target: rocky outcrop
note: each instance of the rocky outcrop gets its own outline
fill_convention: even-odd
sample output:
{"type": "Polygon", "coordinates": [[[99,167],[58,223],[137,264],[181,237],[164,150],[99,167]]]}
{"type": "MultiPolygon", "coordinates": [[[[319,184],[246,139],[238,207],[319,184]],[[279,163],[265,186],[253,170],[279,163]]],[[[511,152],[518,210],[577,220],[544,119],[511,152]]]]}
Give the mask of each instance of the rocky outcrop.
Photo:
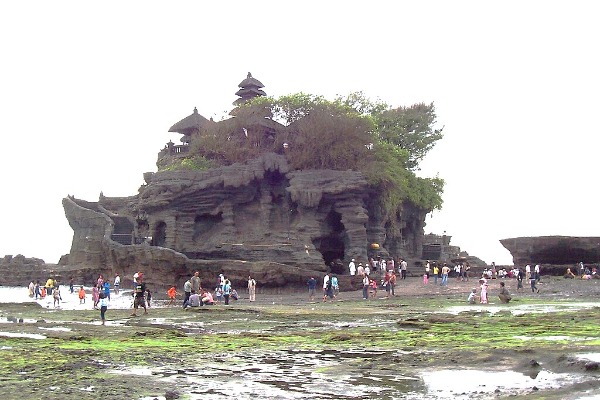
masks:
{"type": "Polygon", "coordinates": [[[101,195],[96,203],[69,197],[63,199],[63,206],[74,235],[70,254],[61,261],[61,265],[93,267],[108,274],[118,272],[132,275],[136,270],[151,271],[166,285],[182,283],[192,270],[199,269],[216,274],[227,271],[235,280],[243,281],[249,273],[261,275],[263,285],[279,287],[285,282],[295,282],[303,286],[310,275],[321,275],[332,268],[333,260],[342,262],[333,266],[333,272],[339,273],[352,257],[364,261],[370,256],[387,255],[420,258],[426,209],[422,211],[409,203],[391,220],[378,209],[376,196],[360,172],[324,170],[291,171],[284,156],[269,153],[244,164],[236,164],[204,171],[182,170],[143,174],[146,184],[141,187],[138,194],[130,197],[108,197],[101,195]],[[377,250],[372,249],[370,243],[381,244],[377,250]]]}
{"type": "Polygon", "coordinates": [[[501,244],[512,254],[514,265],[521,266],[528,264],[572,265],[582,262],[585,264],[597,263],[600,259],[600,237],[582,237],[560,236],[540,236],[536,237],[519,237],[500,240],[501,244]]]}

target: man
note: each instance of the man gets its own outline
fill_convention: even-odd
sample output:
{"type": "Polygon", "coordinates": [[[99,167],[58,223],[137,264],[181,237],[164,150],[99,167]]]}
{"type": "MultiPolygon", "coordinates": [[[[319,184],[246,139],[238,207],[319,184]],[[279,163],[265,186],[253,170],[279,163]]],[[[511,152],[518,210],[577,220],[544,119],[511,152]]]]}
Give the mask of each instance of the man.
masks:
{"type": "Polygon", "coordinates": [[[195,271],[190,281],[191,283],[191,290],[197,292],[195,293],[200,293],[201,285],[201,280],[199,276],[199,271],[195,271]]]}
{"type": "Polygon", "coordinates": [[[368,275],[364,273],[363,278],[363,299],[368,299],[370,284],[370,280],[368,275]]]}
{"type": "Polygon", "coordinates": [[[401,274],[401,279],[405,280],[406,279],[407,271],[407,262],[403,259],[402,259],[400,264],[401,274]]]}
{"type": "Polygon", "coordinates": [[[505,286],[505,282],[500,282],[500,291],[498,296],[499,296],[501,302],[504,303],[508,303],[512,298],[508,290],[505,286]]]}
{"type": "Polygon", "coordinates": [[[198,307],[201,305],[201,301],[200,297],[197,292],[196,293],[193,289],[192,292],[188,301],[188,306],[191,307],[198,307]]]}
{"type": "Polygon", "coordinates": [[[329,273],[326,273],[323,279],[323,293],[324,297],[326,296],[327,288],[330,287],[330,278],[329,273]]]}
{"type": "Polygon", "coordinates": [[[114,287],[114,291],[115,295],[117,295],[119,294],[120,284],[121,279],[118,272],[117,274],[116,272],[113,287],[114,287]]]}
{"type": "Polygon", "coordinates": [[[350,263],[349,262],[349,267],[350,275],[353,276],[356,274],[356,270],[355,259],[352,259],[350,263]]]}
{"type": "Polygon", "coordinates": [[[316,285],[317,283],[315,278],[313,277],[311,277],[307,282],[309,293],[309,301],[313,301],[314,299],[316,289],[316,285]]]}
{"type": "Polygon", "coordinates": [[[442,276],[441,286],[447,286],[448,280],[448,276],[450,269],[447,265],[445,262],[441,270],[442,276]]]}
{"type": "Polygon", "coordinates": [[[131,316],[137,316],[137,310],[140,305],[144,308],[144,314],[147,314],[146,301],[144,296],[146,292],[146,285],[142,281],[142,279],[139,275],[136,279],[136,284],[133,295],[134,295],[134,310],[131,316]]]}
{"type": "Polygon", "coordinates": [[[183,304],[184,308],[189,300],[192,290],[192,285],[190,279],[188,279],[184,284],[184,300],[183,304]]]}
{"type": "Polygon", "coordinates": [[[248,278],[248,283],[249,299],[251,302],[255,301],[256,289],[256,282],[250,275],[248,278]]]}

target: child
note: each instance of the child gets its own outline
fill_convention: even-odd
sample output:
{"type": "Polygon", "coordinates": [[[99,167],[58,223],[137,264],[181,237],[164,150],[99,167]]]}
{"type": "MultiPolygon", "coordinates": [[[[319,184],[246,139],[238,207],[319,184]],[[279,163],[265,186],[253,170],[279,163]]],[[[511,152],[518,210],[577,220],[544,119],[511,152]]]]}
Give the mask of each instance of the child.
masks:
{"type": "Polygon", "coordinates": [[[488,285],[486,280],[484,279],[482,279],[479,281],[481,285],[480,304],[486,304],[488,303],[487,294],[487,289],[488,285]]]}
{"type": "Polygon", "coordinates": [[[93,286],[92,291],[92,296],[94,304],[93,303],[93,308],[96,309],[99,301],[99,291],[98,286],[93,286]]]}
{"type": "Polygon", "coordinates": [[[169,296],[169,301],[168,305],[174,305],[175,303],[175,298],[178,294],[179,295],[176,290],[175,286],[172,286],[167,292],[168,298],[169,296]]]}
{"type": "Polygon", "coordinates": [[[80,286],[80,288],[78,292],[78,296],[80,300],[80,304],[85,304],[85,296],[86,294],[84,289],[83,286],[80,286]]]}
{"type": "Polygon", "coordinates": [[[428,275],[427,273],[423,275],[423,282],[425,285],[428,284],[428,275]]]}
{"type": "Polygon", "coordinates": [[[372,297],[375,298],[377,297],[377,281],[378,280],[375,279],[371,280],[372,293],[372,297]]]}
{"type": "Polygon", "coordinates": [[[146,289],[146,299],[148,308],[150,308],[151,304],[152,294],[151,296],[151,291],[148,289],[146,289]]]}
{"type": "Polygon", "coordinates": [[[223,301],[223,291],[221,287],[216,287],[215,290],[215,296],[214,294],[215,300],[216,302],[220,302],[223,301]]]}
{"type": "Polygon", "coordinates": [[[102,325],[105,325],[105,313],[107,309],[108,302],[106,297],[104,293],[100,293],[99,296],[100,313],[102,322],[102,325]]]}
{"type": "Polygon", "coordinates": [[[469,295],[467,300],[469,304],[475,304],[476,300],[476,295],[477,289],[475,288],[474,287],[469,295]]]}
{"type": "Polygon", "coordinates": [[[60,305],[60,301],[61,299],[60,295],[60,291],[57,287],[53,292],[54,307],[56,307],[60,305]]]}

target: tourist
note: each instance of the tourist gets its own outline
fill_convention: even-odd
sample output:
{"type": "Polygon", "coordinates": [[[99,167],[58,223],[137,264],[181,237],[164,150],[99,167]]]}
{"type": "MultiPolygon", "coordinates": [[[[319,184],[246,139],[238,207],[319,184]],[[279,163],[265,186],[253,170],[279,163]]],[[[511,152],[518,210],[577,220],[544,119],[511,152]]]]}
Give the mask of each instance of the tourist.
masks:
{"type": "Polygon", "coordinates": [[[365,270],[362,264],[362,263],[359,262],[357,269],[357,275],[362,277],[365,273],[365,270]]]}
{"type": "Polygon", "coordinates": [[[519,291],[519,289],[523,290],[523,282],[524,274],[522,269],[520,268],[519,267],[516,274],[517,284],[517,291],[519,291]]]}
{"type": "Polygon", "coordinates": [[[256,297],[256,280],[249,276],[248,279],[248,285],[249,301],[254,302],[256,297]]]}
{"type": "Polygon", "coordinates": [[[352,259],[348,267],[349,267],[350,275],[353,276],[356,274],[356,270],[355,259],[352,259]]]}
{"type": "Polygon", "coordinates": [[[197,307],[201,306],[201,300],[200,295],[193,290],[192,290],[191,294],[188,300],[184,305],[184,309],[187,309],[187,307],[197,307]]]}
{"type": "Polygon", "coordinates": [[[539,290],[536,285],[537,279],[534,273],[530,278],[530,284],[532,292],[532,293],[536,293],[535,292],[539,293],[539,290]]]}
{"type": "Polygon", "coordinates": [[[110,282],[107,280],[106,280],[103,285],[103,290],[105,297],[109,302],[110,300],[110,282]]]}
{"type": "Polygon", "coordinates": [[[388,283],[389,289],[389,293],[391,296],[395,296],[395,295],[396,276],[394,270],[390,270],[388,283]]]}
{"type": "Polygon", "coordinates": [[[448,275],[450,271],[450,269],[445,262],[440,273],[442,274],[441,286],[447,286],[448,282],[448,275]]]}
{"type": "Polygon", "coordinates": [[[191,290],[197,292],[195,293],[200,293],[201,285],[201,280],[199,276],[199,271],[195,271],[193,275],[190,280],[191,284],[191,290]]]}
{"type": "Polygon", "coordinates": [[[236,289],[232,287],[230,295],[230,298],[234,300],[238,300],[239,298],[239,297],[238,293],[236,289]]]}
{"type": "Polygon", "coordinates": [[[309,295],[309,301],[314,301],[314,299],[316,288],[317,281],[316,280],[314,277],[311,277],[307,282],[308,289],[309,295]]]}
{"type": "Polygon", "coordinates": [[[232,288],[229,279],[226,279],[225,277],[223,288],[223,293],[224,303],[225,305],[229,305],[229,300],[231,293],[232,288]]]}
{"type": "Polygon", "coordinates": [[[184,284],[184,299],[183,303],[185,308],[185,305],[188,301],[192,291],[192,286],[191,281],[189,278],[184,284]]]}
{"type": "Polygon", "coordinates": [[[102,288],[104,283],[104,279],[102,274],[100,274],[97,280],[97,286],[100,288],[102,288]]]}
{"type": "Polygon", "coordinates": [[[434,284],[437,285],[438,278],[440,271],[438,266],[436,262],[433,267],[434,284]]]}
{"type": "Polygon", "coordinates": [[[390,257],[390,258],[387,265],[387,270],[395,271],[395,262],[393,258],[394,257],[390,257]]]}
{"type": "Polygon", "coordinates": [[[540,264],[536,264],[534,268],[535,277],[537,282],[540,282],[541,276],[541,268],[540,264]]]}
{"type": "MultiPolygon", "coordinates": [[[[325,279],[324,278],[323,298],[323,302],[326,302],[327,298],[333,299],[334,297],[333,287],[333,283],[332,279],[325,279]]],[[[326,275],[327,278],[330,278],[328,277],[330,276],[326,275]]]]}
{"type": "Polygon", "coordinates": [[[69,291],[72,295],[74,292],[74,278],[72,277],[70,277],[69,286],[69,291]]]}
{"type": "Polygon", "coordinates": [[[526,275],[525,279],[529,280],[531,276],[531,267],[528,263],[525,268],[525,271],[526,275]]]}
{"type": "Polygon", "coordinates": [[[118,295],[119,293],[121,279],[118,272],[117,274],[116,272],[113,285],[115,295],[118,295]]]}
{"type": "Polygon", "coordinates": [[[214,305],[214,302],[212,294],[208,291],[204,290],[202,290],[201,303],[202,307],[204,305],[214,305]]]}
{"type": "Polygon", "coordinates": [[[333,297],[335,298],[339,293],[339,284],[338,277],[335,275],[334,274],[331,278],[331,284],[333,291],[333,297]]]}
{"type": "Polygon", "coordinates": [[[151,289],[146,289],[145,297],[146,299],[148,309],[149,307],[150,309],[151,305],[152,294],[150,290],[151,289]]]}
{"type": "Polygon", "coordinates": [[[60,290],[57,286],[52,293],[54,303],[54,307],[60,306],[60,302],[61,298],[60,294],[60,290]]]}
{"type": "Polygon", "coordinates": [[[572,272],[570,268],[567,268],[567,270],[564,276],[565,279],[573,279],[575,278],[575,274],[572,272]]]}
{"type": "Polygon", "coordinates": [[[330,287],[330,278],[329,273],[326,273],[323,279],[323,283],[322,287],[323,291],[323,300],[325,300],[326,292],[329,285],[330,287]]]}
{"type": "Polygon", "coordinates": [[[402,259],[401,263],[400,261],[400,275],[402,278],[400,279],[406,279],[406,272],[408,269],[408,264],[405,259],[402,259]]]}
{"type": "Polygon", "coordinates": [[[34,297],[35,285],[31,280],[29,284],[28,287],[28,293],[30,298],[32,298],[34,297]]]}
{"type": "Polygon", "coordinates": [[[222,302],[224,299],[223,294],[223,290],[221,286],[217,286],[215,289],[215,292],[214,297],[216,302],[222,302]]]}
{"type": "Polygon", "coordinates": [[[371,285],[372,295],[373,298],[377,298],[377,290],[378,288],[377,281],[376,279],[372,279],[370,282],[371,285]]]}
{"type": "MultiPolygon", "coordinates": [[[[179,296],[179,294],[176,290],[175,286],[172,286],[168,289],[167,294],[169,299],[168,306],[173,305],[175,305],[175,299],[178,294],[179,296]]],[[[192,293],[195,293],[195,290],[192,289],[192,293]]]]}
{"type": "Polygon", "coordinates": [[[97,305],[99,301],[99,293],[98,286],[94,285],[92,288],[92,292],[93,306],[94,309],[97,309],[97,305]]]}
{"type": "Polygon", "coordinates": [[[467,302],[470,304],[475,304],[476,300],[476,295],[477,289],[475,288],[473,288],[469,295],[467,299],[467,302]]]}
{"type": "Polygon", "coordinates": [[[370,281],[368,275],[364,273],[362,281],[363,285],[363,299],[367,300],[368,298],[370,285],[370,281]]]}
{"type": "Polygon", "coordinates": [[[480,286],[480,291],[481,289],[480,296],[480,303],[482,304],[486,304],[488,303],[487,292],[488,285],[486,279],[483,278],[479,280],[480,286]]]}
{"type": "Polygon", "coordinates": [[[425,273],[427,276],[427,280],[429,279],[430,275],[430,262],[428,259],[425,266],[425,273]]]}
{"type": "Polygon", "coordinates": [[[39,281],[36,281],[34,289],[35,298],[37,301],[38,297],[41,297],[40,290],[40,286],[39,281]]]}
{"type": "Polygon", "coordinates": [[[364,274],[368,276],[369,276],[371,272],[371,267],[370,269],[369,265],[366,265],[364,269],[364,274]]]}
{"type": "Polygon", "coordinates": [[[52,295],[52,293],[54,286],[54,279],[50,277],[47,281],[45,286],[47,295],[52,295]]]}
{"type": "Polygon", "coordinates": [[[136,279],[136,285],[135,289],[133,293],[134,299],[134,310],[131,316],[137,316],[137,311],[140,306],[144,308],[144,314],[147,314],[146,300],[145,296],[146,292],[146,285],[142,281],[141,277],[139,275],[136,279]]]}
{"type": "Polygon", "coordinates": [[[508,290],[505,286],[505,282],[500,282],[500,291],[498,295],[502,303],[508,303],[512,298],[508,290]]]}
{"type": "Polygon", "coordinates": [[[423,276],[423,284],[426,285],[428,284],[428,275],[426,272],[423,276]]]}
{"type": "Polygon", "coordinates": [[[107,310],[108,302],[106,297],[104,293],[100,293],[99,297],[100,313],[102,324],[103,325],[105,325],[105,314],[107,310]]]}
{"type": "Polygon", "coordinates": [[[86,294],[85,290],[83,286],[80,286],[80,288],[78,292],[78,295],[80,302],[79,304],[85,304],[85,300],[86,294]]]}

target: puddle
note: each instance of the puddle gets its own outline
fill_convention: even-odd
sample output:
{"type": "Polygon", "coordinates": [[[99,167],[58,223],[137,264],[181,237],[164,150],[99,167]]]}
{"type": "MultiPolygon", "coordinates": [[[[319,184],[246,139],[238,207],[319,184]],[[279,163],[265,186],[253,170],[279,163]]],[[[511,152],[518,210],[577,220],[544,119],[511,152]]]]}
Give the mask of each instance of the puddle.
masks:
{"type": "Polygon", "coordinates": [[[18,333],[12,332],[0,332],[0,336],[14,338],[20,338],[41,339],[46,339],[47,337],[43,335],[37,334],[18,333]]]}
{"type": "Polygon", "coordinates": [[[40,330],[55,331],[67,332],[71,332],[72,330],[72,329],[64,327],[52,327],[48,328],[44,327],[39,327],[40,330]]]}
{"type": "Polygon", "coordinates": [[[574,311],[598,307],[598,303],[586,302],[579,302],[581,303],[547,304],[512,305],[514,304],[496,305],[491,304],[487,305],[474,305],[452,306],[437,312],[438,313],[447,313],[457,315],[462,312],[486,312],[492,314],[500,312],[507,311],[514,315],[521,315],[531,313],[547,313],[565,311],[574,311]]]}
{"type": "Polygon", "coordinates": [[[487,371],[467,369],[427,371],[412,371],[408,368],[381,364],[381,360],[393,359],[397,351],[375,350],[377,357],[373,357],[373,351],[365,352],[361,349],[339,351],[331,350],[319,352],[298,350],[249,352],[242,354],[216,356],[201,366],[190,366],[186,368],[170,368],[166,367],[150,368],[140,367],[117,371],[112,373],[146,376],[174,386],[191,399],[199,399],[207,396],[213,399],[230,399],[233,392],[240,399],[259,398],[282,399],[301,399],[312,398],[340,400],[362,398],[397,398],[417,400],[470,399],[488,399],[492,397],[529,393],[534,386],[540,389],[551,389],[573,384],[583,379],[583,375],[562,373],[558,374],[543,370],[533,375],[527,375],[513,371],[487,371]]]}
{"type": "Polygon", "coordinates": [[[514,395],[532,390],[534,386],[540,389],[546,389],[559,388],[565,385],[571,385],[579,379],[576,375],[564,373],[554,373],[543,370],[532,376],[527,375],[513,371],[489,371],[462,369],[460,370],[445,370],[429,372],[423,372],[421,376],[427,388],[428,398],[443,399],[462,399],[487,398],[497,393],[504,395],[514,395]]]}
{"type": "Polygon", "coordinates": [[[580,354],[576,355],[576,358],[581,360],[585,360],[595,362],[599,362],[600,364],[600,353],[582,353],[584,354],[580,354]]]}
{"type": "Polygon", "coordinates": [[[525,341],[530,340],[536,340],[559,341],[570,341],[568,342],[580,341],[597,340],[597,337],[583,337],[561,336],[536,336],[535,338],[531,336],[520,335],[516,335],[512,338],[525,341]]]}

